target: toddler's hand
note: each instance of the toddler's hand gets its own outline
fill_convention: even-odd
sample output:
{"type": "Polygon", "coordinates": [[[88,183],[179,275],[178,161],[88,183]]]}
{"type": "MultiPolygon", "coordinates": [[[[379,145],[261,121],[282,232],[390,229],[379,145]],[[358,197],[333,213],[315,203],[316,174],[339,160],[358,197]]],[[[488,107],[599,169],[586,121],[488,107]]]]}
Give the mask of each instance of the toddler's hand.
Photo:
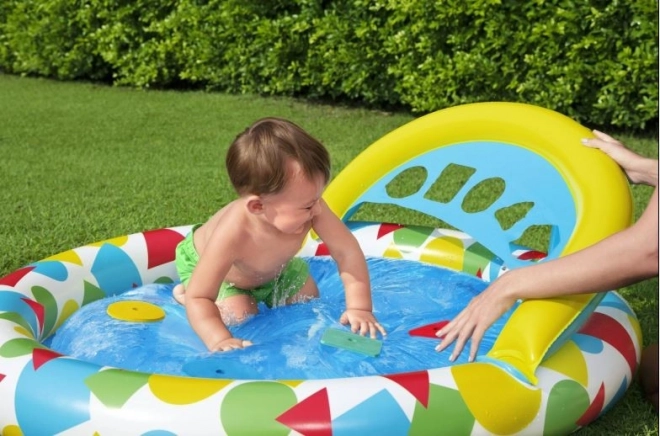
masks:
{"type": "Polygon", "coordinates": [[[252,341],[244,340],[238,338],[230,337],[231,338],[224,339],[220,341],[211,347],[210,346],[210,351],[212,352],[221,351],[219,352],[230,351],[236,349],[241,349],[252,345],[252,341]]]}
{"type": "Polygon", "coordinates": [[[375,340],[377,331],[380,331],[381,335],[386,336],[386,331],[377,321],[370,310],[348,309],[340,316],[340,323],[345,325],[349,324],[353,333],[358,333],[364,337],[368,332],[371,338],[375,340]]]}

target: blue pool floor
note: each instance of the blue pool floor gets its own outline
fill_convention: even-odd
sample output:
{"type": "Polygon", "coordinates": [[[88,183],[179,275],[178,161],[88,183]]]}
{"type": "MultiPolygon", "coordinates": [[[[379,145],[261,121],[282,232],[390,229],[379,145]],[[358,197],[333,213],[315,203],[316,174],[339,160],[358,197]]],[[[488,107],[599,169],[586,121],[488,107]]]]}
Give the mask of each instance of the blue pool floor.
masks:
{"type": "MultiPolygon", "coordinates": [[[[409,335],[411,329],[439,321],[452,319],[471,299],[485,288],[486,284],[477,278],[442,268],[411,261],[375,258],[367,258],[371,278],[374,313],[389,334],[383,339],[380,355],[373,357],[321,344],[321,336],[329,328],[349,329],[338,322],[345,307],[343,287],[334,262],[328,257],[307,257],[311,273],[318,285],[322,297],[307,303],[269,309],[260,303],[258,314],[239,325],[229,327],[235,336],[252,341],[254,345],[245,349],[222,353],[209,353],[191,328],[185,314],[185,309],[172,298],[173,284],[153,284],[134,289],[117,296],[103,299],[87,305],[72,315],[45,344],[60,353],[102,365],[150,373],[247,379],[320,379],[398,373],[446,366],[467,362],[467,352],[463,352],[456,362],[448,362],[452,347],[441,353],[434,351],[439,340],[409,335]],[[108,316],[106,309],[111,303],[123,300],[138,300],[155,304],[164,310],[165,318],[159,322],[141,323],[121,321],[108,316]]],[[[480,346],[479,354],[484,354],[490,349],[510,314],[510,310],[488,330],[480,346]]]]}

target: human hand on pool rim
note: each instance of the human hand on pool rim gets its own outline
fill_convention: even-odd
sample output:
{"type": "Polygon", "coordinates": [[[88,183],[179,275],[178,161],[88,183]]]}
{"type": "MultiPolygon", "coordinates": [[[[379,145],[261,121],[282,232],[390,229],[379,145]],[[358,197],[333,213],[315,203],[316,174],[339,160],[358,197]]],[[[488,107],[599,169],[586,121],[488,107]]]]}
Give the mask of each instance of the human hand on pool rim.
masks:
{"type": "Polygon", "coordinates": [[[352,309],[348,309],[340,316],[340,323],[344,325],[350,325],[351,331],[354,333],[358,333],[364,337],[368,332],[372,339],[376,339],[378,330],[382,336],[386,336],[386,331],[377,321],[372,312],[368,310],[352,309]]]}
{"type": "Polygon", "coordinates": [[[599,149],[605,153],[617,163],[624,171],[630,182],[634,184],[645,184],[656,187],[658,178],[658,163],[657,159],[648,158],[640,155],[629,149],[622,143],[618,140],[604,133],[597,130],[592,130],[596,138],[586,138],[581,141],[585,146],[599,149]]]}

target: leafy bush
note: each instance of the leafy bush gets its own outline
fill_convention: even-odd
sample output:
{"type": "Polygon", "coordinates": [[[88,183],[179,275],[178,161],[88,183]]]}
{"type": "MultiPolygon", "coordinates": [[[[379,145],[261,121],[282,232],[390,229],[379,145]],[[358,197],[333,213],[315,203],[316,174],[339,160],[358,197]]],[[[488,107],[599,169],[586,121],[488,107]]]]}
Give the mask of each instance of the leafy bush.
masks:
{"type": "Polygon", "coordinates": [[[365,103],[377,107],[403,106],[419,113],[476,101],[514,101],[530,103],[556,110],[585,123],[639,128],[658,119],[658,6],[656,0],[618,1],[533,0],[522,2],[511,0],[269,0],[179,0],[175,2],[163,0],[5,0],[0,7],[0,69],[10,73],[41,75],[61,79],[89,79],[141,87],[202,87],[212,90],[300,96],[365,103]]]}

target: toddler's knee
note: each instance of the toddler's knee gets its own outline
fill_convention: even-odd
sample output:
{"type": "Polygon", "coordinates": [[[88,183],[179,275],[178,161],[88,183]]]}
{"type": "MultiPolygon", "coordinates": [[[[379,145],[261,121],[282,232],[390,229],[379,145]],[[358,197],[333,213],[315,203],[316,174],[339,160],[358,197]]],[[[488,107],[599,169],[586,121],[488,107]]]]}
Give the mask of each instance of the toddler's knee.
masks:
{"type": "Polygon", "coordinates": [[[185,304],[185,289],[183,285],[184,284],[178,284],[174,287],[173,292],[173,296],[177,302],[181,304],[185,304]]]}
{"type": "Polygon", "coordinates": [[[236,302],[230,303],[224,300],[219,301],[216,301],[216,305],[220,313],[222,319],[225,325],[235,325],[243,322],[253,315],[258,314],[258,306],[253,300],[244,302],[243,304],[236,304],[236,302]]]}

